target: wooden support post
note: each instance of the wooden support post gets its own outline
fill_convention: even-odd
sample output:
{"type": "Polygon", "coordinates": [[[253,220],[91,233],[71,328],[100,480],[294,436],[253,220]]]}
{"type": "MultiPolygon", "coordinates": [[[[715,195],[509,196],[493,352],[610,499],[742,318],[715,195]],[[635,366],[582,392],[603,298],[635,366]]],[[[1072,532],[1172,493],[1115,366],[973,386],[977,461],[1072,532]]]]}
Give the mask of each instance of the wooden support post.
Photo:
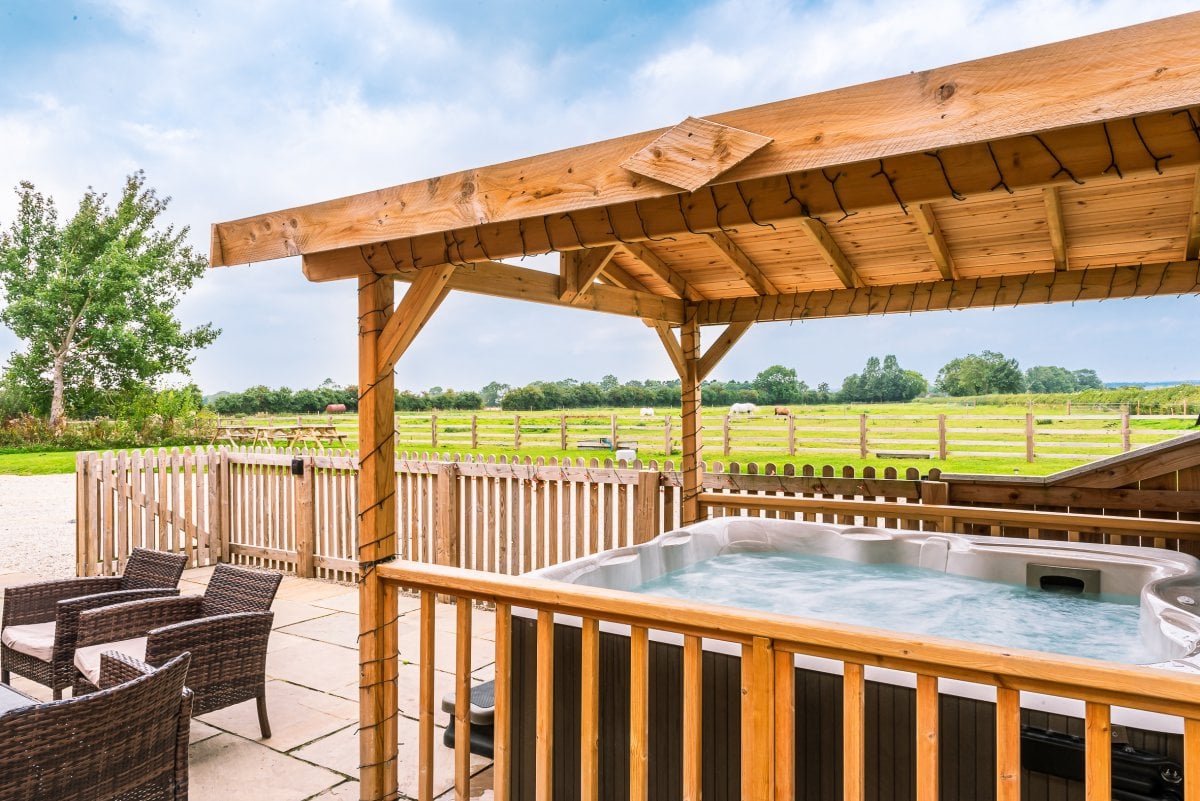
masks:
{"type": "Polygon", "coordinates": [[[612,448],[614,451],[618,449],[618,437],[617,418],[616,414],[612,414],[610,418],[610,440],[612,448]]]}
{"type": "Polygon", "coordinates": [[[519,450],[521,441],[520,434],[520,416],[515,414],[513,425],[513,444],[514,450],[519,450]]]}
{"type": "Polygon", "coordinates": [[[1020,710],[1019,691],[1002,687],[997,689],[996,710],[996,801],[1020,801],[1020,710]]]}
{"type": "Polygon", "coordinates": [[[792,457],[796,456],[795,423],[795,415],[789,412],[787,419],[787,447],[788,455],[792,457]]]}
{"type": "Polygon", "coordinates": [[[297,558],[296,567],[296,576],[311,578],[316,576],[314,557],[316,536],[315,499],[315,469],[313,456],[294,458],[293,463],[300,462],[302,472],[296,478],[294,484],[295,530],[297,558]]]}
{"type": "Polygon", "coordinates": [[[845,662],[843,674],[843,801],[865,801],[865,695],[864,666],[856,663],[845,662]]]}
{"type": "Polygon", "coordinates": [[[1122,452],[1128,452],[1131,450],[1131,439],[1130,416],[1128,411],[1124,411],[1121,416],[1120,423],[1121,433],[1122,452]]]}
{"type": "Polygon", "coordinates": [[[703,454],[701,413],[701,381],[699,371],[700,347],[700,329],[695,306],[688,306],[680,332],[680,342],[683,355],[684,369],[681,386],[682,402],[682,451],[681,466],[682,476],[681,513],[683,526],[698,522],[700,518],[700,495],[702,488],[702,464],[703,454]]]}
{"type": "Polygon", "coordinates": [[[435,550],[435,564],[453,566],[459,566],[458,505],[458,464],[451,462],[438,464],[435,504],[436,509],[435,550]]]}
{"type": "Polygon", "coordinates": [[[938,414],[938,459],[945,460],[948,456],[947,425],[946,414],[938,414]]]}
{"type": "Polygon", "coordinates": [[[917,793],[917,801],[939,801],[939,710],[938,679],[934,676],[918,674],[917,679],[916,725],[917,733],[916,787],[917,793]]]}
{"type": "Polygon", "coordinates": [[[741,799],[769,799],[773,796],[774,738],[773,712],[774,708],[774,652],[768,639],[756,636],[750,645],[742,645],[741,672],[741,799]]]}
{"type": "Polygon", "coordinates": [[[860,457],[864,459],[868,457],[868,444],[867,421],[867,415],[863,412],[859,417],[859,445],[860,457]]]}
{"type": "Polygon", "coordinates": [[[379,561],[392,558],[396,552],[395,510],[394,389],[394,369],[380,370],[380,337],[393,312],[394,282],[371,275],[358,280],[359,372],[359,452],[358,507],[359,529],[358,562],[367,566],[360,588],[360,624],[359,647],[360,675],[360,791],[363,801],[381,801],[397,796],[398,704],[396,683],[398,652],[396,614],[397,592],[384,583],[370,566],[379,561]]]}
{"type": "Polygon", "coordinates": [[[1032,413],[1027,412],[1025,419],[1025,439],[1026,461],[1030,463],[1035,461],[1034,422],[1034,417],[1032,413]]]}
{"type": "Polygon", "coordinates": [[[560,416],[560,449],[565,451],[568,447],[567,424],[567,418],[565,413],[560,416]]]}
{"type": "Polygon", "coordinates": [[[795,686],[796,678],[793,653],[782,651],[774,651],[774,707],[773,711],[774,789],[773,801],[795,801],[795,686]]]}
{"type": "Polygon", "coordinates": [[[660,486],[660,474],[656,471],[644,471],[639,473],[636,490],[634,526],[634,545],[648,542],[659,534],[660,486]]]}
{"type": "Polygon", "coordinates": [[[431,416],[430,426],[431,440],[431,448],[436,450],[438,446],[438,438],[437,417],[437,413],[432,413],[431,416]]]}
{"type": "Polygon", "coordinates": [[[723,418],[723,435],[722,439],[723,447],[723,454],[725,457],[729,457],[731,452],[731,435],[730,414],[726,413],[723,418]]]}
{"type": "Polygon", "coordinates": [[[470,434],[471,442],[471,450],[478,450],[478,415],[473,414],[471,420],[471,430],[470,434]]]}

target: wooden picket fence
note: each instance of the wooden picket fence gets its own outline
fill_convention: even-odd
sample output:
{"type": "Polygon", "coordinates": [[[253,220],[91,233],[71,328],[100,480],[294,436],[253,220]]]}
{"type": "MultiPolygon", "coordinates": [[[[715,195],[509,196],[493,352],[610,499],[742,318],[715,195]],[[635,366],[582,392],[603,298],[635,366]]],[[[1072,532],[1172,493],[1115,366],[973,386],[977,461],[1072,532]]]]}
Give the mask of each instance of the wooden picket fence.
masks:
{"type": "MultiPolygon", "coordinates": [[[[357,573],[356,456],[345,452],[253,448],[206,448],[78,454],[77,461],[77,571],[82,575],[117,573],[134,546],[186,554],[190,567],[229,562],[293,571],[300,575],[350,581],[357,573]]],[[[681,477],[672,462],[616,462],[611,459],[530,459],[406,453],[396,457],[398,557],[512,575],[612,548],[643,542],[680,523],[681,477]]],[[[922,480],[916,468],[855,471],[850,468],[717,464],[705,475],[705,490],[726,495],[872,498],[915,503],[944,495],[944,484],[922,480]]]]}

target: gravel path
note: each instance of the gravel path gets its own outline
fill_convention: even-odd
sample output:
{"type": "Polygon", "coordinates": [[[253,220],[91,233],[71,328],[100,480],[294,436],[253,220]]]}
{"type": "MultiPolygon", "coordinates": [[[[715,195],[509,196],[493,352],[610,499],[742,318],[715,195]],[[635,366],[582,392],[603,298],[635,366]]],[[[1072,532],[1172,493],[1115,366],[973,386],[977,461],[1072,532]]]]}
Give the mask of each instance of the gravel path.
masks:
{"type": "Polygon", "coordinates": [[[75,525],[75,474],[54,475],[28,476],[0,475],[0,574],[18,572],[44,577],[68,577],[74,575],[75,525]]]}

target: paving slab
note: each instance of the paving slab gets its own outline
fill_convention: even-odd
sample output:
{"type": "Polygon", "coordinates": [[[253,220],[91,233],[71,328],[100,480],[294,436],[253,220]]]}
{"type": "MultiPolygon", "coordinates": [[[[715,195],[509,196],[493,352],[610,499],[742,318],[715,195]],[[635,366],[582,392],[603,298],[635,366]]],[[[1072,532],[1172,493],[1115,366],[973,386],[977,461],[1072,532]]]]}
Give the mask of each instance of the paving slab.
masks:
{"type": "Polygon", "coordinates": [[[279,628],[279,632],[309,639],[340,645],[347,648],[358,648],[359,618],[356,614],[326,610],[327,614],[279,628]]]}
{"type": "Polygon", "coordinates": [[[193,745],[204,740],[221,734],[221,731],[193,717],[190,725],[189,744],[193,745]]]}
{"type": "Polygon", "coordinates": [[[264,745],[224,732],[190,747],[189,798],[193,801],[229,801],[236,798],[252,798],[256,801],[301,801],[345,782],[348,777],[327,768],[305,763],[264,745]]]}
{"type": "Polygon", "coordinates": [[[359,679],[358,650],[297,637],[303,642],[267,652],[267,674],[269,678],[281,679],[306,687],[324,692],[331,692],[359,679]]]}
{"type": "Polygon", "coordinates": [[[266,684],[268,714],[272,733],[269,739],[262,739],[257,714],[257,705],[251,700],[203,715],[198,719],[211,726],[253,740],[279,751],[288,751],[318,739],[358,720],[358,704],[350,700],[274,679],[266,684]]]}
{"type": "Polygon", "coordinates": [[[349,589],[348,585],[309,579],[303,579],[292,576],[284,576],[276,595],[279,599],[305,602],[309,603],[343,594],[349,589]]]}
{"type": "Polygon", "coordinates": [[[360,786],[358,781],[350,780],[322,792],[310,800],[313,801],[359,801],[360,797],[360,786]]]}
{"type": "MultiPolygon", "coordinates": [[[[411,623],[401,618],[398,634],[398,646],[401,659],[410,662],[418,662],[420,657],[420,630],[415,618],[411,623]]],[[[456,642],[452,634],[438,631],[435,635],[435,668],[451,673],[456,671],[456,642]]],[[[476,670],[494,662],[495,656],[495,643],[489,640],[473,637],[471,648],[471,669],[476,670]]]]}
{"type": "Polygon", "coordinates": [[[272,604],[271,610],[275,614],[271,625],[275,630],[303,621],[325,616],[334,613],[333,610],[319,607],[307,602],[283,599],[277,597],[272,604]]]}

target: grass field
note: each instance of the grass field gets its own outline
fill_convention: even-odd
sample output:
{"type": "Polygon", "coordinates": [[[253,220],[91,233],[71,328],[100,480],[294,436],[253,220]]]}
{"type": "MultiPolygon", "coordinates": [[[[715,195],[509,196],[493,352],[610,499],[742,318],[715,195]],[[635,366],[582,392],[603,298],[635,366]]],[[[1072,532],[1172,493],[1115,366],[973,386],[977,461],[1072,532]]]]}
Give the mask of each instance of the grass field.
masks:
{"type": "MultiPolygon", "coordinates": [[[[730,422],[730,455],[724,456],[724,418],[727,408],[707,408],[704,413],[705,457],[710,466],[740,464],[815,466],[818,472],[823,466],[886,469],[916,467],[924,474],[933,468],[955,473],[1046,475],[1121,452],[1120,415],[1065,414],[1065,405],[972,406],[923,400],[914,404],[840,405],[792,407],[798,447],[794,458],[786,450],[786,416],[775,417],[768,408],[755,418],[730,422]],[[860,458],[857,445],[861,415],[867,415],[871,450],[936,451],[936,416],[946,415],[951,445],[948,459],[860,458]],[[1033,413],[1038,452],[1045,455],[1030,463],[1025,460],[1025,414],[1033,413]],[[844,440],[832,445],[803,441],[804,437],[822,438],[798,431],[818,427],[827,429],[827,438],[844,440]],[[1049,454],[1086,450],[1086,458],[1049,458],[1049,454]],[[955,451],[990,450],[1002,455],[956,456],[955,451]]],[[[640,418],[637,409],[598,409],[519,413],[521,446],[514,449],[513,412],[438,412],[438,452],[553,458],[612,459],[612,451],[560,447],[561,415],[569,416],[568,444],[609,436],[612,414],[619,417],[619,440],[637,440],[639,459],[678,462],[679,410],[660,408],[653,418],[640,418]],[[663,416],[671,414],[675,453],[666,455],[663,416]],[[470,420],[476,415],[479,447],[470,449],[470,420]]],[[[75,458],[72,451],[31,452],[0,449],[0,475],[31,475],[74,472],[75,458]]],[[[1130,419],[1130,441],[1135,448],[1193,430],[1194,418],[1147,416],[1130,419]]],[[[432,451],[430,413],[399,413],[398,418],[398,450],[418,452],[432,451]]],[[[325,422],[326,415],[286,416],[245,418],[250,425],[325,422]]],[[[357,417],[351,413],[332,417],[350,449],[357,448],[357,417]]]]}

